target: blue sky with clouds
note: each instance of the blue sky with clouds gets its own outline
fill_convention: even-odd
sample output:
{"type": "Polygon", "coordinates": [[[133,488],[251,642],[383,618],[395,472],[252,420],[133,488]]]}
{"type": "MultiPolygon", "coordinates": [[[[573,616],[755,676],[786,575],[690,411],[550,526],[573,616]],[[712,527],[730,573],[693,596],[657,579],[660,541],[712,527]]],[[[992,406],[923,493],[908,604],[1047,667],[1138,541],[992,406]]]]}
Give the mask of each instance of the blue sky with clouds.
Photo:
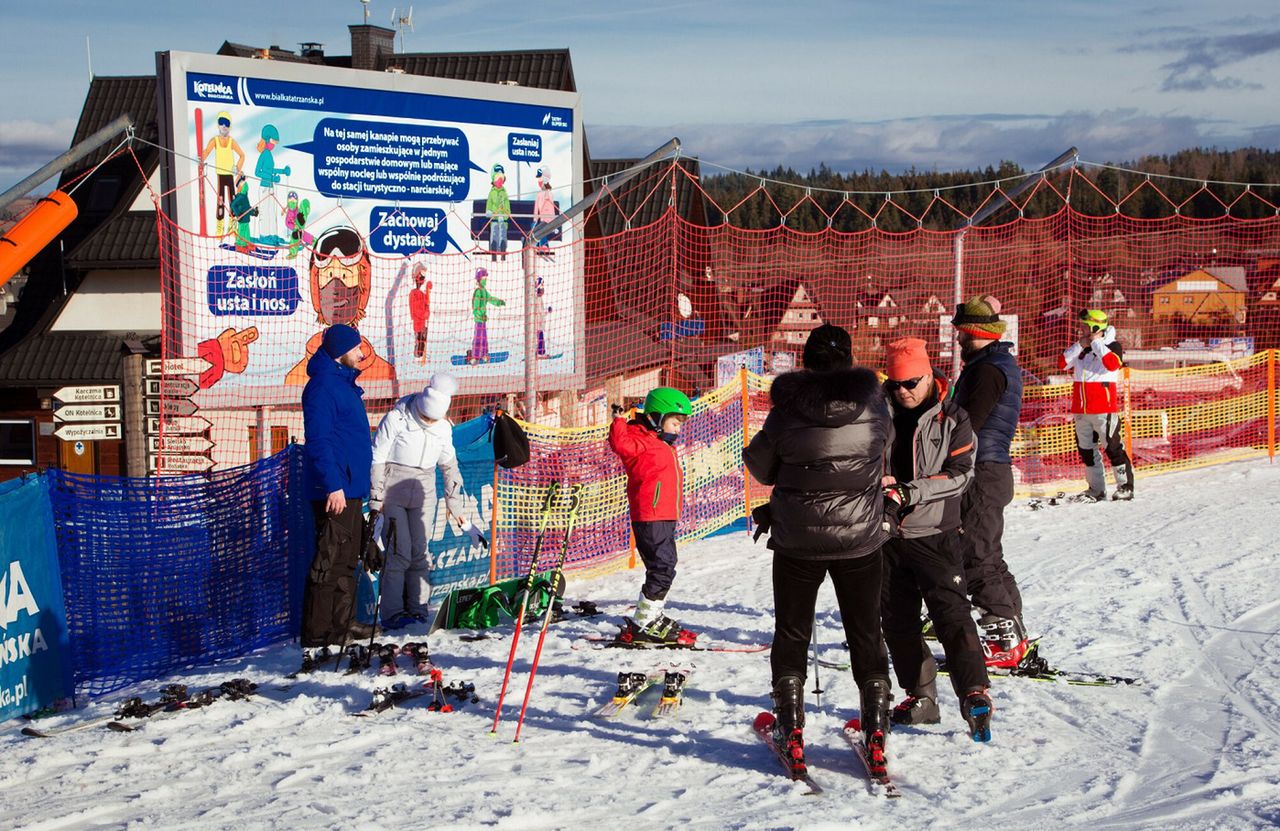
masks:
{"type": "MultiPolygon", "coordinates": [[[[593,155],[639,155],[679,134],[687,152],[729,167],[815,166],[822,161],[837,169],[963,168],[1014,160],[1027,166],[1045,162],[1073,143],[1089,161],[1122,160],[1199,145],[1280,147],[1280,5],[1273,0],[1129,3],[1064,0],[1055,3],[910,1],[882,2],[703,0],[691,3],[544,0],[527,4],[479,0],[415,3],[414,31],[405,33],[405,51],[461,51],[570,47],[593,155]]],[[[363,20],[358,0],[297,0],[158,3],[135,0],[5,0],[0,36],[0,169],[0,186],[8,185],[67,147],[88,85],[85,35],[90,36],[94,72],[102,76],[152,73],[156,50],[216,51],[223,41],[296,48],[299,41],[320,41],[331,54],[350,54],[347,25],[363,20]]],[[[369,22],[389,25],[395,3],[373,0],[369,22]]]]}

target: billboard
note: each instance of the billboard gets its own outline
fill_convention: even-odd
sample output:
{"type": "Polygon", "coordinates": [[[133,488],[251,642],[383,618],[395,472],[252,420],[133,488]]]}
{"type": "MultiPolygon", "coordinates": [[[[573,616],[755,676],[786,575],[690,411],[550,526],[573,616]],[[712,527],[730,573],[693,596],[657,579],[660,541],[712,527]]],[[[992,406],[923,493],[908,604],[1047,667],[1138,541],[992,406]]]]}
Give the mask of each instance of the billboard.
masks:
{"type": "Polygon", "coordinates": [[[297,63],[170,52],[158,54],[162,140],[169,148],[165,210],[182,230],[165,256],[174,266],[165,287],[165,357],[200,360],[199,391],[192,397],[201,407],[296,403],[325,328],[337,322],[355,326],[363,336],[360,384],[369,398],[397,396],[421,389],[438,370],[457,374],[465,393],[522,391],[527,360],[536,361],[540,388],[582,386],[582,264],[570,224],[539,245],[535,268],[537,355],[525,356],[525,281],[520,252],[536,219],[562,211],[582,197],[582,132],[577,93],[352,70],[297,63]]]}

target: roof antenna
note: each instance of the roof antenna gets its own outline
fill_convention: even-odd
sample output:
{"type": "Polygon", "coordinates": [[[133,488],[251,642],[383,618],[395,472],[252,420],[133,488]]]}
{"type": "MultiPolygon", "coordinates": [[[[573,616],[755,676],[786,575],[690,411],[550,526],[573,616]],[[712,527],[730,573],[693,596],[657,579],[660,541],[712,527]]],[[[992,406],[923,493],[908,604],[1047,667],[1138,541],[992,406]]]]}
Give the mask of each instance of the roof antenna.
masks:
{"type": "Polygon", "coordinates": [[[405,54],[405,30],[413,31],[413,6],[410,6],[408,13],[402,16],[398,14],[398,9],[393,9],[391,16],[392,25],[399,29],[400,39],[400,53],[405,54]]]}
{"type": "Polygon", "coordinates": [[[92,66],[92,57],[91,53],[90,36],[86,34],[86,48],[89,82],[92,83],[94,76],[92,66]]]}
{"type": "Polygon", "coordinates": [[[363,14],[364,24],[368,26],[369,20],[369,7],[371,0],[360,0],[363,7],[363,14]]]}

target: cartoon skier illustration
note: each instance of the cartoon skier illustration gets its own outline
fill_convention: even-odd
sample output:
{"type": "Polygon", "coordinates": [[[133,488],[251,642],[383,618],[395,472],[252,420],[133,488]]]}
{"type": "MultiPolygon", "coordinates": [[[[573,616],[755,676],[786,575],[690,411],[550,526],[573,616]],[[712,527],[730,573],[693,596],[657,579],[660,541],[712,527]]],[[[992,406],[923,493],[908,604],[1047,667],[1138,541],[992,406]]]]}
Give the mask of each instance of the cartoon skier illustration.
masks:
{"type": "Polygon", "coordinates": [[[274,197],[274,185],[280,183],[282,175],[287,176],[291,174],[291,167],[276,168],[273,151],[280,142],[280,136],[277,127],[272,124],[265,124],[261,130],[261,139],[256,146],[259,154],[255,169],[262,191],[262,197],[258,204],[266,206],[266,212],[260,222],[260,237],[269,242],[279,242],[277,218],[279,206],[274,197]]]}
{"type": "Polygon", "coordinates": [[[508,224],[511,214],[510,200],[505,187],[506,175],[502,164],[493,164],[491,171],[491,185],[486,204],[486,211],[489,218],[490,246],[490,259],[495,259],[500,255],[505,262],[508,237],[508,224]]]}
{"type": "Polygon", "coordinates": [[[289,232],[290,246],[288,252],[290,258],[296,257],[300,250],[305,246],[309,246],[313,240],[313,235],[306,231],[306,225],[310,210],[310,204],[308,199],[299,200],[298,195],[295,191],[288,191],[285,214],[285,226],[289,232]]]}
{"type": "Polygon", "coordinates": [[[488,275],[487,269],[479,268],[474,275],[477,285],[472,298],[472,311],[474,322],[474,331],[472,348],[467,355],[467,364],[488,363],[490,359],[487,334],[488,305],[500,307],[505,305],[505,301],[494,296],[487,290],[486,283],[488,275]]]}
{"type": "MultiPolygon", "coordinates": [[[[559,212],[552,195],[552,187],[548,171],[544,167],[537,170],[538,191],[534,206],[533,220],[535,225],[549,221],[555,217],[559,212]]],[[[548,238],[544,236],[536,241],[537,255],[545,257],[550,257],[554,256],[550,249],[548,238]]]]}
{"type": "MultiPolygon", "coordinates": [[[[309,276],[311,299],[317,314],[317,320],[323,328],[307,341],[305,355],[288,373],[285,380],[286,385],[304,385],[307,380],[306,364],[320,347],[324,328],[340,323],[355,327],[364,318],[370,297],[372,265],[364,241],[355,229],[343,225],[326,230],[317,237],[311,249],[309,276]]],[[[356,366],[361,372],[361,381],[395,380],[395,369],[389,362],[377,355],[368,339],[362,336],[363,360],[356,366]]]]}
{"type": "Polygon", "coordinates": [[[412,274],[414,286],[409,295],[409,309],[415,337],[414,353],[420,364],[426,364],[427,325],[430,315],[430,295],[433,285],[431,281],[425,279],[425,267],[421,262],[413,266],[412,274]]]}
{"type": "Polygon", "coordinates": [[[552,311],[552,307],[545,304],[545,289],[543,279],[540,275],[535,282],[535,291],[537,299],[534,308],[535,313],[536,335],[537,342],[536,351],[537,358],[544,359],[548,357],[544,332],[546,320],[546,315],[552,311]]]}
{"type": "Polygon", "coordinates": [[[245,159],[245,155],[240,146],[230,134],[232,121],[228,112],[222,111],[216,115],[217,135],[211,137],[201,152],[200,161],[204,162],[212,153],[214,160],[217,198],[215,235],[221,237],[227,232],[226,213],[227,208],[235,196],[235,176],[242,174],[245,159]]]}
{"type": "Polygon", "coordinates": [[[259,216],[259,209],[251,205],[248,194],[248,186],[245,177],[241,174],[236,177],[236,187],[235,196],[231,203],[231,211],[236,223],[236,237],[235,246],[237,251],[247,253],[253,250],[253,246],[250,225],[250,218],[259,216]]]}

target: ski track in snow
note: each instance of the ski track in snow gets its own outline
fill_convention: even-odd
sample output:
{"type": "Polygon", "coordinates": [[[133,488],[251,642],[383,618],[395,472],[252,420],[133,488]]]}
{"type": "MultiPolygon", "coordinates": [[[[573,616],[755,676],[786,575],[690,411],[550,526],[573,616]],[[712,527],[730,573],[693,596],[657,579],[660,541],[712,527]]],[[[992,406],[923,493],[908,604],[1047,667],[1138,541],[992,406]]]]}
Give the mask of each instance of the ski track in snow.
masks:
{"type": "MultiPolygon", "coordinates": [[[[1136,502],[1007,509],[1006,554],[1024,595],[1026,620],[1052,664],[1145,678],[1141,687],[1096,688],[993,678],[993,743],[979,746],[966,738],[954,697],[942,690],[943,724],[895,731],[889,742],[890,770],[905,796],[892,802],[873,795],[840,730],[858,704],[850,673],[821,669],[822,700],[807,693],[807,740],[812,774],[827,792],[813,797],[787,779],[749,725],[768,706],[768,654],[646,653],[570,648],[582,634],[611,633],[642,581],[640,571],[570,582],[568,597],[595,599],[606,616],[557,623],[549,633],[519,745],[511,742],[537,636],[525,630],[497,737],[489,731],[510,637],[464,642],[453,632],[432,637],[432,651],[449,681],[472,680],[482,700],[446,714],[428,712],[425,697],[373,718],[353,718],[384,679],[322,671],[276,691],[298,660],[297,647],[285,644],[221,666],[191,671],[94,702],[79,717],[107,713],[126,693],[153,696],[163,682],[178,681],[198,689],[241,675],[263,684],[256,700],[216,704],[119,734],[100,728],[43,740],[22,737],[20,720],[0,728],[0,826],[44,830],[93,828],[456,828],[546,829],[595,827],[733,829],[901,827],[1247,829],[1280,825],[1280,578],[1272,524],[1280,506],[1280,467],[1251,462],[1140,480],[1136,502]],[[615,672],[677,661],[696,665],[683,712],[675,723],[650,719],[658,692],[649,690],[630,711],[608,721],[585,716],[612,693],[615,672]]],[[[723,641],[768,642],[772,631],[770,554],[740,532],[685,546],[669,609],[690,627],[723,641]]],[[[819,597],[819,637],[824,656],[838,658],[843,636],[829,583],[819,597]]]]}

